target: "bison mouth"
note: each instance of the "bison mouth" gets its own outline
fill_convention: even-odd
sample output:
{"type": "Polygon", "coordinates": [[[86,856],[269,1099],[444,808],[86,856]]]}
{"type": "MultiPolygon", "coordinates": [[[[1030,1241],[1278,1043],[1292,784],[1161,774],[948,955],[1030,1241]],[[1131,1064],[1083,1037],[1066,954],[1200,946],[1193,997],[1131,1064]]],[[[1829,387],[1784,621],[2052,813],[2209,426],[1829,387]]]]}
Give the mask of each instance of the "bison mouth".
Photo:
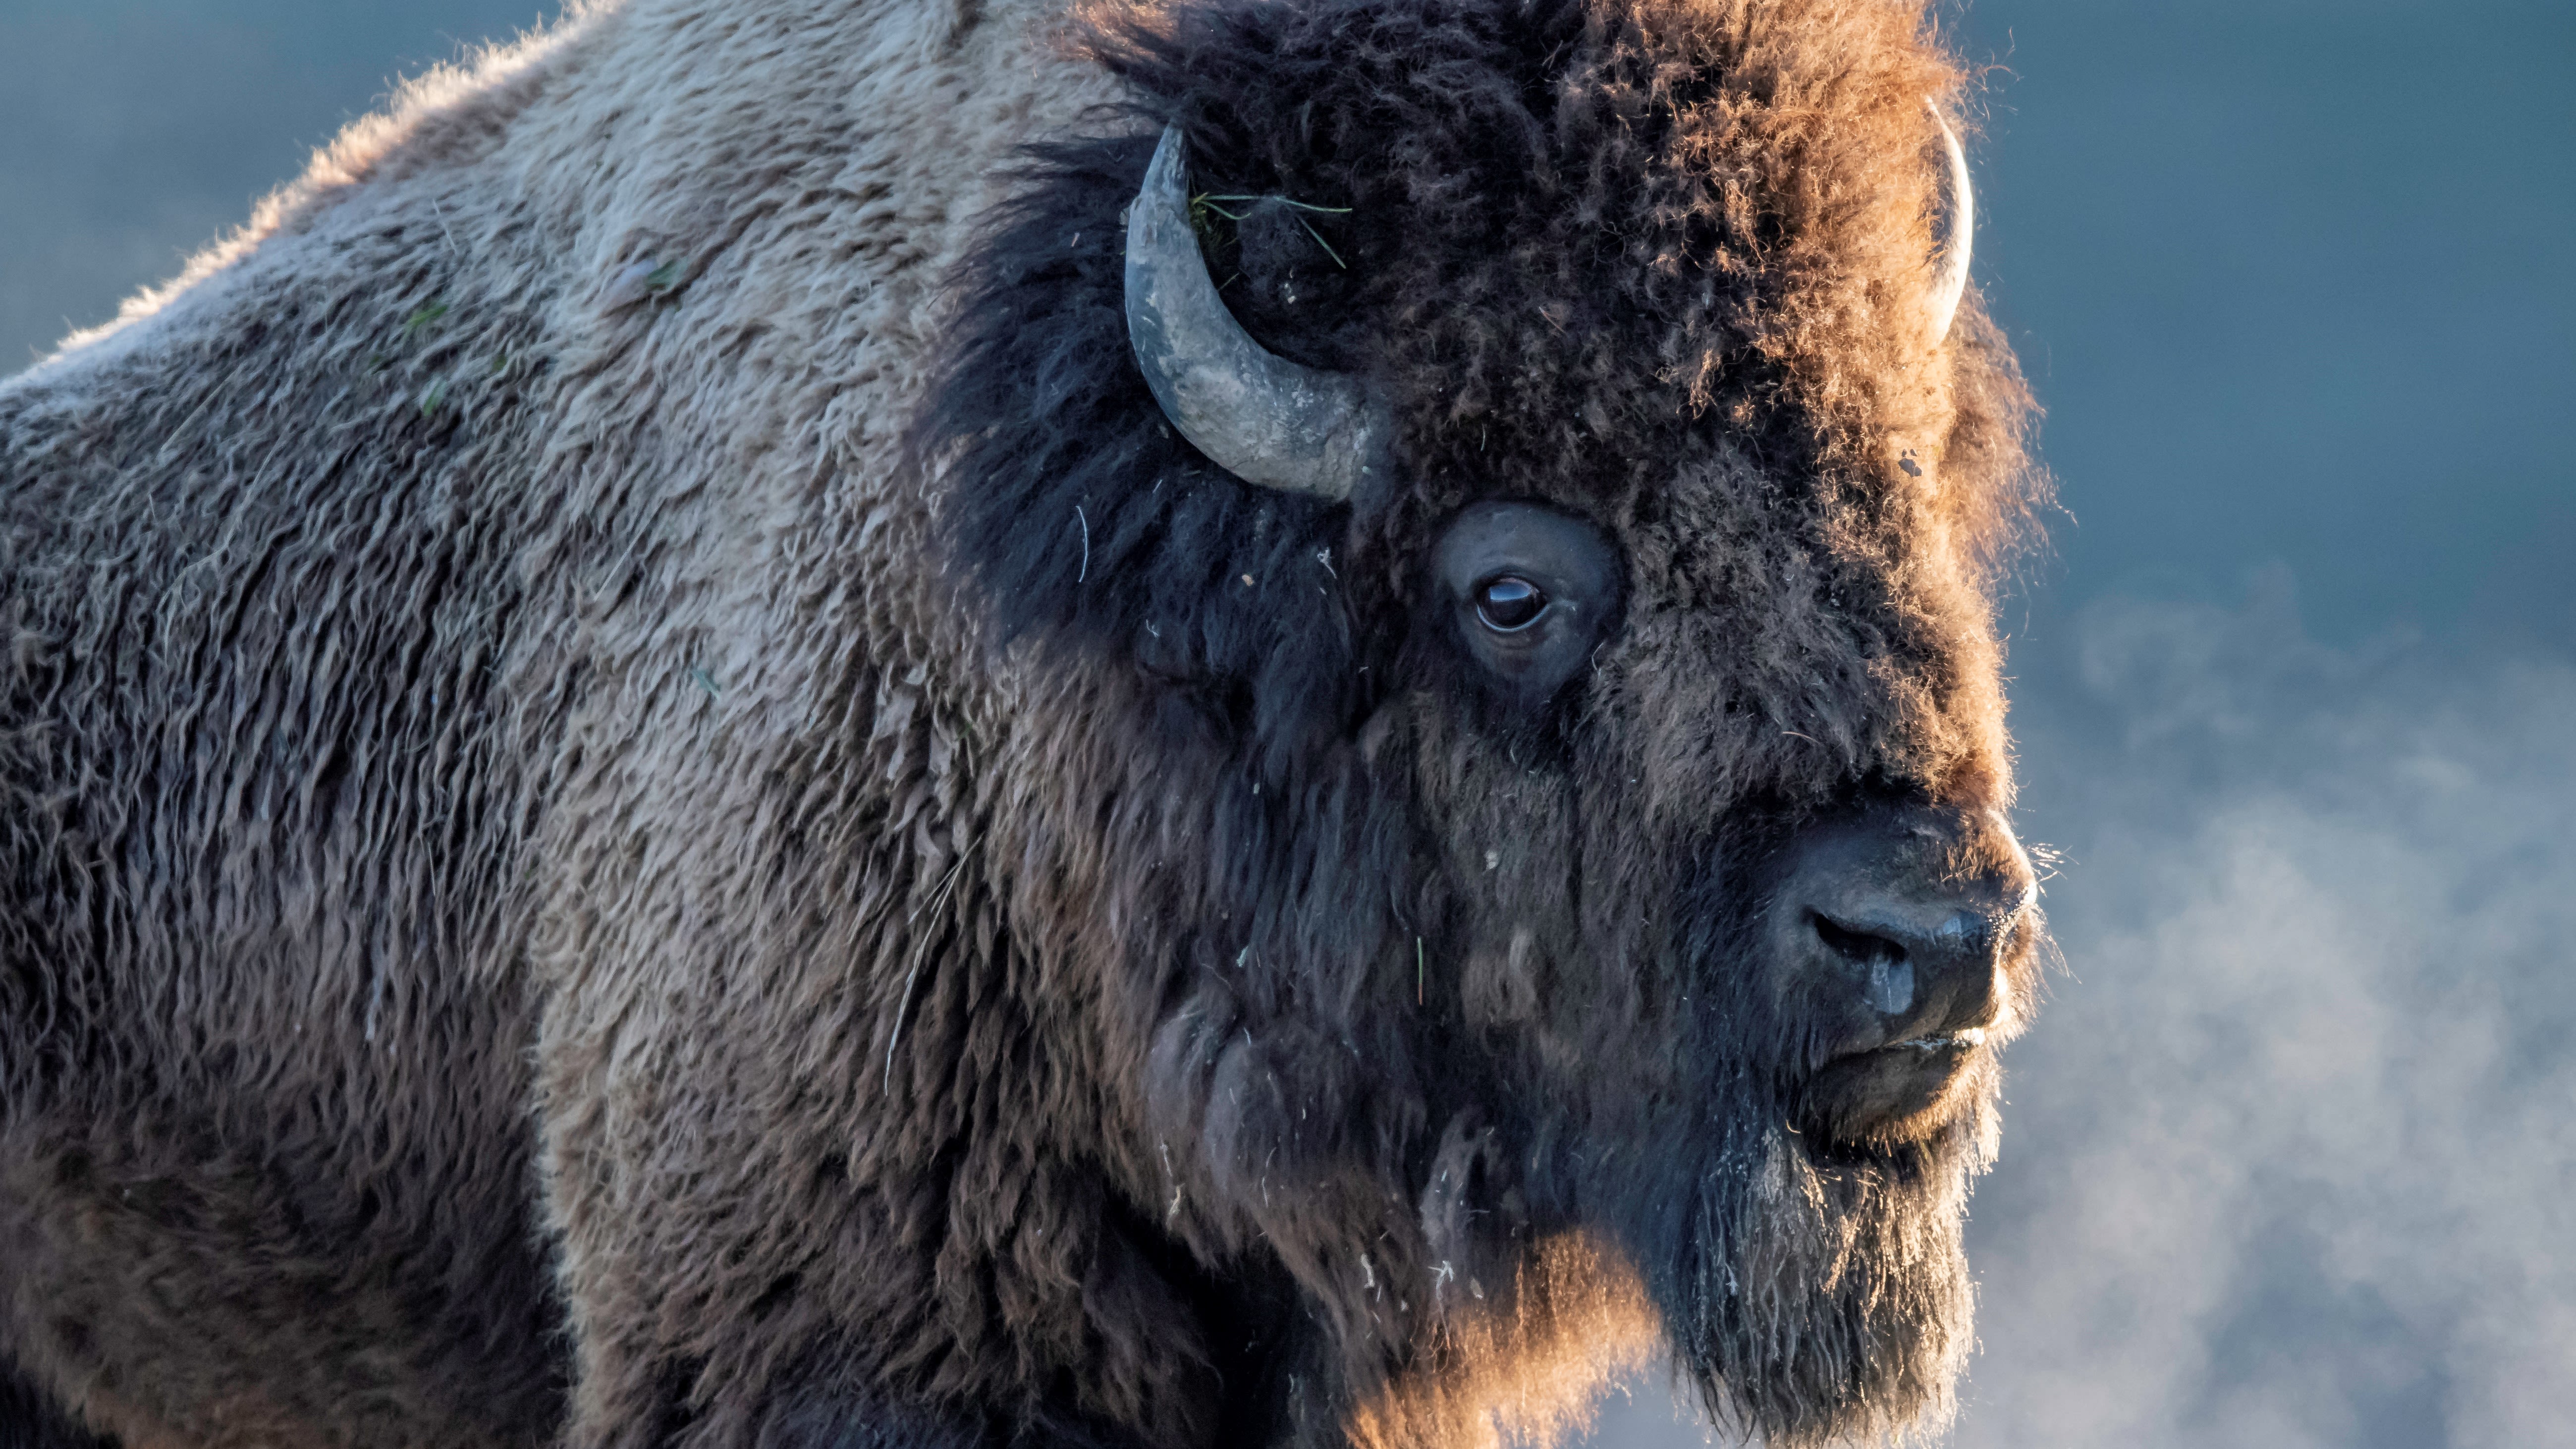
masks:
{"type": "Polygon", "coordinates": [[[1837,1055],[1807,1080],[1799,1092],[1802,1131],[1817,1131],[1836,1143],[1857,1146],[1892,1145],[1924,1141],[1974,1109],[1976,1102],[1996,1076],[1989,1031],[1980,1027],[1919,1036],[1837,1055]]]}

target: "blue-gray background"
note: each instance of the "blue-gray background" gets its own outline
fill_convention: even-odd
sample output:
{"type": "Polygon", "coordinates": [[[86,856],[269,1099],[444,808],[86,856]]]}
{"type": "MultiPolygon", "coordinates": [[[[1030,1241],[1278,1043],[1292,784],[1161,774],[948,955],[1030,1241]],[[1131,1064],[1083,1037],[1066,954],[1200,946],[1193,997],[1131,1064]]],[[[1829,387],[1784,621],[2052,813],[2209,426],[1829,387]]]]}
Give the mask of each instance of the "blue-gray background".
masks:
{"type": "MultiPolygon", "coordinates": [[[[1979,274],[2051,410],[2044,443],[2068,512],[2009,610],[2028,834],[2065,852],[2047,899],[2071,964],[2039,1029],[2013,1052],[2006,1157],[1974,1204],[1982,1345],[1951,1442],[1961,1446],[2407,1446],[2576,1443],[2576,606],[2576,5],[2539,0],[1986,0],[1947,17],[1971,56],[1997,63],[1981,140],[1979,274]]],[[[30,359],[216,235],[400,76],[542,19],[539,0],[0,0],[0,368],[30,359]]],[[[1651,1382],[1607,1414],[1595,1442],[1634,1449],[1699,1441],[1651,1382]]]]}

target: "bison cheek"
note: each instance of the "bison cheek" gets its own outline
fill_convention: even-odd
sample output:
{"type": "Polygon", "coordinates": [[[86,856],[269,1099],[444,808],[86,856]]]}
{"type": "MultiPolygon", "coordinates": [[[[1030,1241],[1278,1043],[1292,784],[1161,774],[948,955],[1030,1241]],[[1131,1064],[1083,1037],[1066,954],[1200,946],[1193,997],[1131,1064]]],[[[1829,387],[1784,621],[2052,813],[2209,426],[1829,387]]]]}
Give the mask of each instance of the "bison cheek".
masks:
{"type": "Polygon", "coordinates": [[[1154,1119],[1161,1134],[1172,1216],[1178,1216],[1193,1180],[1204,1181],[1218,1219],[1239,1225],[1249,1220],[1271,1237],[1303,1237],[1333,1215],[1334,1181],[1346,1171],[1354,1142],[1368,1135],[1354,1130],[1360,1113],[1393,1111],[1403,1095],[1364,1079],[1351,1047],[1295,1023],[1274,1022],[1251,1028],[1230,1012],[1185,1010],[1160,1031],[1154,1063],[1154,1119]],[[1194,1146],[1196,1160],[1171,1160],[1194,1146]]]}
{"type": "Polygon", "coordinates": [[[1323,1040],[1302,1040],[1303,1051],[1284,1054],[1257,1044],[1247,1032],[1240,1032],[1222,1050],[1209,1080],[1203,1139],[1218,1193],[1260,1214],[1296,1194],[1310,1162],[1324,1154],[1353,1091],[1345,1054],[1323,1040]]]}

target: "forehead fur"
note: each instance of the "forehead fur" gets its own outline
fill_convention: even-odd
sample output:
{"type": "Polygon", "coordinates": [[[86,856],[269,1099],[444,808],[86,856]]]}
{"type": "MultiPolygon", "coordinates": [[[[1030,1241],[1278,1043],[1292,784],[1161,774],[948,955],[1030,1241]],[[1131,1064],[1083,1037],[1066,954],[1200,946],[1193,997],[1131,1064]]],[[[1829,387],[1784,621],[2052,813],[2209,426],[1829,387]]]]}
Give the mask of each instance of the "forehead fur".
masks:
{"type": "Polygon", "coordinates": [[[1339,4],[1100,8],[1091,15],[1094,52],[1191,131],[1202,191],[1281,196],[1332,210],[1301,215],[1317,244],[1288,259],[1217,247],[1244,275],[1227,294],[1258,337],[1307,360],[1370,372],[1406,412],[1418,488],[1442,507],[1474,494],[1603,496],[1664,483],[1674,461],[1723,433],[1784,475],[1838,474],[1866,490],[1932,493],[1948,526],[1986,554],[2024,514],[2019,381],[1973,317],[1945,352],[1918,322],[1933,266],[1941,155],[1929,101],[1947,108],[1961,78],[1915,6],[1888,0],[1340,0],[1339,4]],[[1302,270],[1302,287],[1264,286],[1264,271],[1302,270]]]}

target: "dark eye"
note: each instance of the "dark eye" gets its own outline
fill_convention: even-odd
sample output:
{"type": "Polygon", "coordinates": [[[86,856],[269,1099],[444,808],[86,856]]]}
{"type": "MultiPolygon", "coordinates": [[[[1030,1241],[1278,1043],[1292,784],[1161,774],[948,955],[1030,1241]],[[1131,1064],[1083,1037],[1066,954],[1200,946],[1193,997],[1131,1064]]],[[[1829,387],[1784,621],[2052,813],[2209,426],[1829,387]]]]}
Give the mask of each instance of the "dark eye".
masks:
{"type": "Polygon", "coordinates": [[[1514,707],[1542,706],[1578,675],[1619,620],[1622,560],[1612,541],[1590,521],[1535,503],[1489,499],[1469,505],[1452,517],[1433,549],[1424,606],[1438,614],[1436,637],[1451,641],[1477,666],[1475,687],[1514,707]]]}
{"type": "Polygon", "coordinates": [[[1549,602],[1546,594],[1530,581],[1516,576],[1507,575],[1487,581],[1475,593],[1476,608],[1482,623],[1498,633],[1513,633],[1527,628],[1545,612],[1549,602]]]}

